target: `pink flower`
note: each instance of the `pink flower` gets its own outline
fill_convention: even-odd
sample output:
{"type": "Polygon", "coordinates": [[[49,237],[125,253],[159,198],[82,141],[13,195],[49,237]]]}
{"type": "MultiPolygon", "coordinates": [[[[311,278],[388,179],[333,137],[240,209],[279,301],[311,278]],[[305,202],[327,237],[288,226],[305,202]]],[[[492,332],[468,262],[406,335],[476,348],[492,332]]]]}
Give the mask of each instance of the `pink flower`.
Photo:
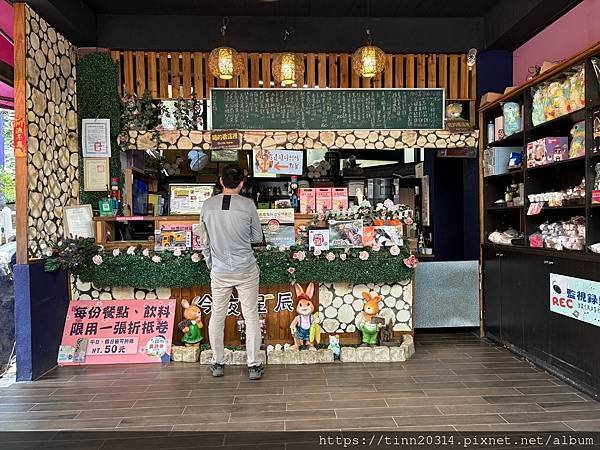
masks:
{"type": "Polygon", "coordinates": [[[290,267],[287,269],[288,273],[293,274],[294,274],[296,270],[294,267],[290,267]]]}
{"type": "Polygon", "coordinates": [[[144,249],[142,253],[144,255],[142,256],[148,257],[149,255],[149,251],[148,249],[144,249]]]}
{"type": "Polygon", "coordinates": [[[400,248],[398,246],[394,245],[395,246],[390,247],[390,254],[394,256],[398,256],[400,253],[400,248]]]}
{"type": "Polygon", "coordinates": [[[196,253],[192,254],[191,258],[192,262],[196,263],[200,261],[200,255],[196,253]]]}
{"type": "Polygon", "coordinates": [[[364,261],[368,260],[369,256],[369,253],[366,251],[361,251],[359,254],[359,259],[363,261],[364,261]]]}
{"type": "Polygon", "coordinates": [[[128,248],[126,252],[129,255],[134,255],[135,253],[135,247],[131,246],[129,247],[128,248]]]}
{"type": "Polygon", "coordinates": [[[383,203],[384,206],[389,209],[393,207],[394,207],[394,202],[390,199],[386,199],[383,203]]]}
{"type": "Polygon", "coordinates": [[[419,261],[418,260],[415,255],[410,255],[409,257],[404,259],[403,261],[406,266],[412,269],[416,267],[417,266],[419,261]]]}
{"type": "Polygon", "coordinates": [[[162,124],[160,124],[155,127],[155,131],[158,131],[159,132],[164,130],[164,126],[163,128],[162,124]]]}
{"type": "Polygon", "coordinates": [[[407,225],[411,225],[413,224],[413,220],[410,216],[405,219],[404,218],[404,223],[407,225]]]}
{"type": "Polygon", "coordinates": [[[334,253],[330,252],[328,252],[325,256],[326,259],[331,262],[331,261],[335,260],[336,257],[334,253]]]}
{"type": "Polygon", "coordinates": [[[306,256],[306,253],[303,251],[299,251],[295,253],[294,252],[293,258],[299,260],[297,261],[301,261],[305,260],[306,256]]]}
{"type": "Polygon", "coordinates": [[[375,242],[373,242],[372,246],[372,250],[376,252],[380,251],[381,247],[381,245],[379,243],[375,242]]]}
{"type": "Polygon", "coordinates": [[[341,253],[343,254],[339,254],[341,255],[339,256],[342,261],[346,261],[347,257],[347,254],[345,253],[341,253]]]}
{"type": "Polygon", "coordinates": [[[319,256],[323,253],[322,252],[321,250],[317,248],[317,249],[314,250],[313,254],[318,257],[319,256]]]}
{"type": "Polygon", "coordinates": [[[160,256],[156,255],[155,255],[151,258],[152,260],[152,261],[156,263],[160,263],[161,261],[161,260],[160,256]]]}
{"type": "Polygon", "coordinates": [[[115,248],[114,250],[113,248],[112,255],[115,257],[119,255],[120,254],[120,250],[117,248],[115,248]]]}
{"type": "Polygon", "coordinates": [[[177,257],[181,256],[182,254],[181,250],[178,248],[173,251],[173,255],[177,257]]]}
{"type": "Polygon", "coordinates": [[[92,257],[92,262],[96,265],[101,265],[103,261],[103,259],[100,255],[96,255],[92,257]]]}

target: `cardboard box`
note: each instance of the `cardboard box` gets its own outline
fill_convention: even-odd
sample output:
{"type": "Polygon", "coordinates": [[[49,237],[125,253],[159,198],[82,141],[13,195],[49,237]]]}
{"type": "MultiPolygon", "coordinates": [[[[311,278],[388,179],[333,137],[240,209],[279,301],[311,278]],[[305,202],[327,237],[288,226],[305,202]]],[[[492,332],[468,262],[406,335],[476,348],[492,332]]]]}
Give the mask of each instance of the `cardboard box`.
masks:
{"type": "Polygon", "coordinates": [[[592,204],[600,204],[600,190],[593,190],[592,193],[592,204]]]}
{"type": "Polygon", "coordinates": [[[331,188],[332,206],[332,210],[338,210],[343,211],[348,209],[348,189],[344,187],[344,188],[331,188]]]}
{"type": "Polygon", "coordinates": [[[492,147],[484,150],[484,176],[496,175],[509,172],[509,162],[511,153],[515,152],[522,153],[522,147],[492,147]]]}
{"type": "Polygon", "coordinates": [[[527,167],[534,167],[568,159],[569,154],[568,149],[568,137],[548,137],[527,143],[527,167]]]}
{"type": "Polygon", "coordinates": [[[299,202],[300,208],[300,214],[311,214],[316,212],[316,208],[315,189],[311,188],[300,188],[298,191],[299,202]]]}
{"type": "Polygon", "coordinates": [[[505,89],[503,95],[505,95],[513,91],[519,87],[517,86],[510,86],[506,88],[505,89]]]}
{"type": "Polygon", "coordinates": [[[316,211],[320,213],[332,209],[332,195],[331,188],[315,188],[316,207],[316,211]]]}
{"type": "Polygon", "coordinates": [[[503,116],[500,116],[495,118],[494,122],[494,126],[495,132],[494,141],[498,141],[504,139],[505,136],[504,131],[504,120],[503,116]]]}
{"type": "Polygon", "coordinates": [[[482,106],[488,103],[491,103],[497,100],[502,97],[502,93],[491,92],[489,92],[484,94],[481,98],[480,106],[482,106]]]}
{"type": "Polygon", "coordinates": [[[544,61],[541,66],[540,73],[541,74],[548,71],[557,65],[559,63],[554,62],[544,61]]]}

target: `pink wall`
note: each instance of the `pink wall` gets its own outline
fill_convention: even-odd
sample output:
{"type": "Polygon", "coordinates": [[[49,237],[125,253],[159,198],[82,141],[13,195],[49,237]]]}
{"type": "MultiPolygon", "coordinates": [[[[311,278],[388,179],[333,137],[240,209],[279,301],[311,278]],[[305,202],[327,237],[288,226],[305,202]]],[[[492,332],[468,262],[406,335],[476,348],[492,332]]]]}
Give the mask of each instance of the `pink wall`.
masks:
{"type": "Polygon", "coordinates": [[[543,61],[553,61],[565,59],[593,45],[600,40],[600,27],[598,23],[600,19],[600,0],[585,0],[513,52],[513,85],[519,85],[525,82],[528,75],[528,67],[536,65],[541,65],[543,61]]]}
{"type": "MultiPolygon", "coordinates": [[[[0,1],[0,29],[12,39],[14,38],[13,33],[13,8],[8,2],[0,1]]],[[[0,34],[0,60],[13,66],[14,53],[12,43],[7,40],[0,34]]]]}

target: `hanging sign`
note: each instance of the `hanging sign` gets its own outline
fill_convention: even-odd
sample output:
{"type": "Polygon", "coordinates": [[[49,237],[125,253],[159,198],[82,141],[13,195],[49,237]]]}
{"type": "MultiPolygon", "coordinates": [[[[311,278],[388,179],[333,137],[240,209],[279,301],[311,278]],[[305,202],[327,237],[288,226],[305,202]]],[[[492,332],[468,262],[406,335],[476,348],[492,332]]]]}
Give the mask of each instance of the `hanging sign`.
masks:
{"type": "Polygon", "coordinates": [[[61,365],[170,362],[172,333],[175,313],[175,300],[169,300],[117,300],[99,301],[77,300],[70,302],[65,323],[64,331],[57,362],[61,365]]]}
{"type": "Polygon", "coordinates": [[[550,273],[549,293],[550,311],[584,322],[600,327],[600,282],[571,277],[553,273],[550,273]]]}
{"type": "Polygon", "coordinates": [[[261,148],[253,150],[253,155],[254,177],[266,177],[280,175],[302,175],[303,165],[303,152],[295,150],[273,150],[261,148]]]}
{"type": "Polygon", "coordinates": [[[15,118],[13,124],[13,138],[14,152],[15,158],[26,157],[27,155],[27,139],[25,118],[15,118]]]}
{"type": "Polygon", "coordinates": [[[239,149],[241,145],[241,135],[239,131],[235,130],[213,130],[210,132],[211,140],[211,150],[232,149],[239,149]]]}

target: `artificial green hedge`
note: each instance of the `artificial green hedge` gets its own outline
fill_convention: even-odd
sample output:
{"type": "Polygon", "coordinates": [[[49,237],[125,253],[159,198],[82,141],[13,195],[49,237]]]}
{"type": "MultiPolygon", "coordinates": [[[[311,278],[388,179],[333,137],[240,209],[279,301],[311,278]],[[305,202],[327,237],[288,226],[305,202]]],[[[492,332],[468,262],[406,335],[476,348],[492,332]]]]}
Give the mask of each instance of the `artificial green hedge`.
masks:
{"type": "MultiPolygon", "coordinates": [[[[121,178],[120,149],[117,142],[117,137],[120,131],[120,100],[118,94],[118,65],[106,54],[95,53],[83,56],[77,62],[77,97],[79,124],[79,132],[81,137],[81,129],[82,119],[108,118],[111,122],[111,143],[110,178],[121,178]]],[[[80,163],[79,167],[80,183],[80,204],[89,204],[96,208],[99,200],[106,196],[106,192],[84,192],[82,150],[80,145],[80,163]]]]}
{"type": "MultiPolygon", "coordinates": [[[[381,283],[392,283],[411,279],[413,271],[403,263],[403,256],[391,256],[387,250],[371,252],[368,260],[363,261],[356,257],[350,257],[345,261],[340,261],[339,256],[331,263],[322,256],[316,258],[311,254],[303,261],[292,260],[289,252],[274,251],[257,252],[256,256],[261,272],[261,285],[287,284],[294,280],[301,283],[315,282],[381,283]],[[287,271],[291,267],[296,268],[293,276],[287,271]]],[[[90,261],[80,265],[72,272],[84,281],[92,282],[99,287],[130,287],[150,289],[161,287],[189,287],[210,284],[210,274],[204,261],[192,262],[191,253],[187,252],[175,257],[171,252],[151,252],[151,256],[156,254],[162,258],[160,263],[153,262],[150,257],[142,256],[138,250],[135,255],[129,255],[122,251],[117,257],[108,251],[101,252],[102,262],[99,266],[90,261]]]]}

